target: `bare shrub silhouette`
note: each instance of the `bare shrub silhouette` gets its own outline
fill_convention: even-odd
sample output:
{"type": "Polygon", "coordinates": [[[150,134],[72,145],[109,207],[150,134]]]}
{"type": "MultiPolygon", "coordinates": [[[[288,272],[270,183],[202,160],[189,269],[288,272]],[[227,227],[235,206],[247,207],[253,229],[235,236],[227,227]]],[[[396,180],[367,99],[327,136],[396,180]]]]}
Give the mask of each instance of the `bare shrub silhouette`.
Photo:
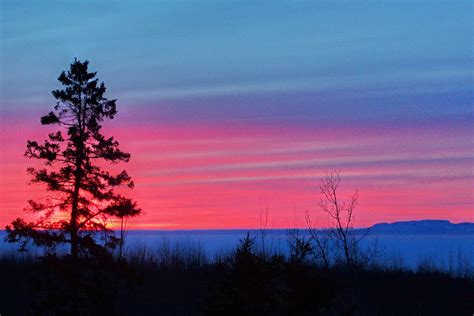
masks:
{"type": "Polygon", "coordinates": [[[327,173],[322,180],[319,188],[321,197],[319,203],[320,210],[328,217],[327,228],[322,229],[318,229],[312,219],[309,211],[305,213],[306,224],[310,233],[316,257],[325,267],[329,267],[334,259],[337,263],[343,263],[347,268],[351,269],[356,266],[367,265],[372,262],[377,257],[379,250],[376,240],[369,248],[363,251],[360,246],[360,242],[368,235],[368,229],[360,229],[356,231],[354,224],[355,211],[359,198],[358,190],[347,200],[343,200],[339,192],[341,181],[339,171],[327,173]]]}
{"type": "Polygon", "coordinates": [[[311,238],[309,238],[300,234],[300,230],[296,228],[287,231],[287,240],[289,248],[289,259],[291,262],[306,263],[310,260],[310,256],[314,255],[314,247],[311,238]]]}
{"type": "Polygon", "coordinates": [[[268,220],[269,220],[268,216],[269,211],[268,202],[266,203],[265,210],[263,210],[262,206],[262,202],[260,198],[259,219],[259,225],[260,249],[260,255],[264,257],[264,258],[268,255],[268,251],[266,243],[266,240],[268,236],[269,232],[269,225],[268,220]]]}
{"type": "Polygon", "coordinates": [[[352,233],[354,226],[354,212],[357,205],[359,196],[357,191],[352,195],[348,201],[342,201],[338,195],[338,189],[341,182],[339,172],[334,172],[328,174],[324,177],[320,186],[321,199],[319,205],[322,211],[328,215],[330,230],[330,236],[339,251],[340,258],[344,260],[346,265],[350,268],[355,264],[358,247],[358,241],[352,233]]]}

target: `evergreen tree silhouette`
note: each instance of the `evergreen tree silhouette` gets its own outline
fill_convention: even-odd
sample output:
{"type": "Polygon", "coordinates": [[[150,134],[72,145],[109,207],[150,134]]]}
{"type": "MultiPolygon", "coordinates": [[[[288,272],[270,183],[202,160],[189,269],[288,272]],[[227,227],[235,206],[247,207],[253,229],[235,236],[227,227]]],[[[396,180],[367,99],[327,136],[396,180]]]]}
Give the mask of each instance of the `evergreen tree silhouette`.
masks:
{"type": "Polygon", "coordinates": [[[125,170],[117,174],[113,174],[100,168],[107,163],[129,162],[130,154],[120,150],[118,142],[112,137],[106,137],[101,134],[101,123],[106,119],[113,119],[116,114],[116,100],[110,100],[104,97],[106,86],[96,78],[96,72],[88,72],[88,61],[73,60],[69,70],[60,74],[58,81],[63,85],[62,89],[51,91],[57,102],[53,110],[41,118],[41,125],[58,125],[59,131],[50,134],[42,144],[28,139],[25,157],[42,160],[46,167],[39,169],[31,167],[26,170],[32,176],[31,183],[45,183],[48,194],[41,201],[28,200],[29,204],[25,211],[37,214],[37,220],[28,222],[19,217],[6,227],[8,242],[20,242],[20,249],[25,250],[29,239],[39,246],[54,247],[61,244],[70,244],[70,256],[75,260],[79,257],[105,252],[107,246],[112,246],[118,242],[107,226],[108,221],[114,217],[122,218],[139,215],[141,211],[135,201],[116,192],[116,188],[123,186],[133,188],[134,184],[131,178],[125,170]],[[99,243],[94,236],[97,232],[105,232],[108,237],[105,243],[99,243]],[[68,213],[67,218],[55,216],[59,213],[68,213]]]}

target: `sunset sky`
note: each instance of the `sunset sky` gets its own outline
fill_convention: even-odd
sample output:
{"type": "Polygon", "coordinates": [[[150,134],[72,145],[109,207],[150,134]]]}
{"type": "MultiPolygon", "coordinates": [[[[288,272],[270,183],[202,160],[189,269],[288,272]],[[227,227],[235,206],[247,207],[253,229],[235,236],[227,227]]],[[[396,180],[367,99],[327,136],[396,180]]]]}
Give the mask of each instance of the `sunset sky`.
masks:
{"type": "Polygon", "coordinates": [[[310,210],[319,226],[324,226],[326,218],[318,208],[320,179],[328,171],[340,169],[345,196],[358,188],[360,197],[356,221],[358,226],[390,221],[435,218],[456,222],[474,221],[473,74],[473,7],[471,1],[373,2],[306,2],[162,1],[78,1],[1,1],[0,9],[0,228],[21,215],[27,200],[45,194],[41,187],[27,185],[26,168],[37,163],[23,157],[28,139],[43,140],[49,131],[38,120],[56,104],[50,92],[60,86],[56,79],[75,57],[90,60],[90,66],[107,85],[107,98],[118,98],[118,116],[104,126],[104,134],[116,136],[124,150],[132,154],[131,162],[122,165],[133,177],[137,186],[130,193],[138,202],[145,215],[130,222],[130,229],[258,228],[261,210],[268,208],[269,228],[304,226],[304,212],[310,210]]]}

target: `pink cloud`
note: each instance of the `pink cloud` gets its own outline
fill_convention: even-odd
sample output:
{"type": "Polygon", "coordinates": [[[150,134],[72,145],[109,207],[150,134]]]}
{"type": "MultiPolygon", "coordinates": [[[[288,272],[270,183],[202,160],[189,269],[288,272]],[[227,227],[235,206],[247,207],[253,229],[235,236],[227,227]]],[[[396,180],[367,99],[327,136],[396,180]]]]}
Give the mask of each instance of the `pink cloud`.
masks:
{"type": "MultiPolygon", "coordinates": [[[[151,228],[168,229],[257,227],[261,200],[268,204],[272,227],[292,227],[295,221],[304,226],[303,214],[305,210],[312,209],[319,223],[323,226],[325,218],[317,213],[318,183],[326,170],[341,169],[346,195],[358,188],[360,192],[359,225],[367,225],[382,221],[425,218],[445,218],[455,221],[473,220],[472,191],[471,186],[474,175],[471,167],[474,156],[466,140],[466,127],[441,130],[412,126],[403,128],[367,127],[310,128],[272,125],[233,124],[149,125],[123,125],[120,121],[115,126],[106,124],[105,131],[119,140],[123,149],[132,153],[131,163],[113,167],[118,170],[125,167],[134,178],[137,187],[131,192],[145,212],[144,216],[130,222],[130,228],[151,228]]],[[[26,167],[36,163],[22,157],[27,139],[43,140],[49,130],[39,126],[37,120],[25,119],[25,123],[9,122],[0,137],[2,143],[0,193],[0,225],[5,225],[17,216],[23,216],[21,211],[29,198],[42,196],[41,188],[27,185],[26,167]]]]}

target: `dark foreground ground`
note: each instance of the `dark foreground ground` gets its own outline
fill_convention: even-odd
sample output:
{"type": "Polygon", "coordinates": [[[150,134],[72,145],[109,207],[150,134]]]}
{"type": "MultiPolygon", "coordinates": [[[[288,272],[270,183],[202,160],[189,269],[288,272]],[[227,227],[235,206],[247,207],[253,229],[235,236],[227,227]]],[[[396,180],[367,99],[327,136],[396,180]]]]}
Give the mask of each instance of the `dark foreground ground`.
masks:
{"type": "Polygon", "coordinates": [[[39,262],[3,257],[0,264],[0,312],[1,316],[18,315],[431,315],[474,315],[474,279],[466,277],[454,277],[448,274],[434,271],[424,271],[412,272],[400,269],[389,269],[335,266],[322,269],[299,255],[287,258],[281,256],[263,257],[252,252],[251,248],[241,245],[232,255],[215,263],[206,263],[194,257],[171,257],[165,262],[158,263],[150,257],[142,256],[119,262],[110,258],[85,259],[80,262],[72,262],[68,259],[46,258],[39,262]]]}

